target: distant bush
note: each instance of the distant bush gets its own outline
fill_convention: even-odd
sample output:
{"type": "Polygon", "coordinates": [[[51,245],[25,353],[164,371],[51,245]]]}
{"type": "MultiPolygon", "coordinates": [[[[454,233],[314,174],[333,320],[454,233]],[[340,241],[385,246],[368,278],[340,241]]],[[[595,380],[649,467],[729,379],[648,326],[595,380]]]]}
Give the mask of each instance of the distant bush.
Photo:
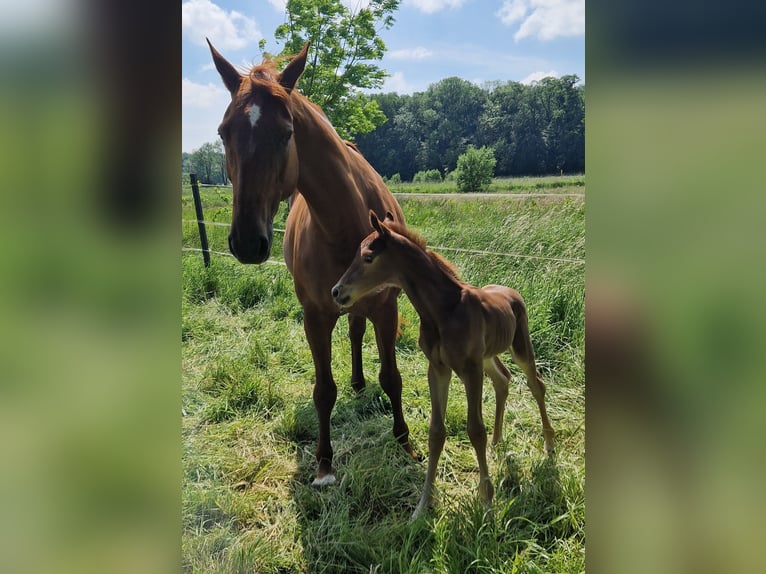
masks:
{"type": "Polygon", "coordinates": [[[432,182],[437,183],[442,181],[441,173],[436,169],[432,169],[425,171],[420,171],[415,174],[413,178],[413,183],[427,183],[432,182]]]}
{"type": "Polygon", "coordinates": [[[391,177],[386,180],[386,184],[393,185],[400,184],[403,182],[399,173],[394,173],[391,177]]]}
{"type": "Polygon", "coordinates": [[[462,192],[476,192],[488,189],[494,175],[494,170],[496,163],[493,150],[485,146],[477,149],[473,146],[469,146],[465,153],[459,156],[457,161],[456,176],[458,190],[462,192]]]}
{"type": "Polygon", "coordinates": [[[444,181],[447,182],[454,182],[456,179],[456,170],[455,170],[445,173],[444,177],[444,181]]]}

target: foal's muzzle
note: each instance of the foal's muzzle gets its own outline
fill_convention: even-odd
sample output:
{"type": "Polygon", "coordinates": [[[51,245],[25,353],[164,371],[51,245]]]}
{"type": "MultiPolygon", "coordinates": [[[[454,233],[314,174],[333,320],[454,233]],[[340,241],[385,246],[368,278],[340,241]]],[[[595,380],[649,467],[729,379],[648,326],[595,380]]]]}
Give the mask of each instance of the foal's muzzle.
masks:
{"type": "Polygon", "coordinates": [[[342,308],[345,307],[351,298],[349,294],[342,284],[339,283],[334,286],[331,291],[331,295],[338,306],[342,308]]]}

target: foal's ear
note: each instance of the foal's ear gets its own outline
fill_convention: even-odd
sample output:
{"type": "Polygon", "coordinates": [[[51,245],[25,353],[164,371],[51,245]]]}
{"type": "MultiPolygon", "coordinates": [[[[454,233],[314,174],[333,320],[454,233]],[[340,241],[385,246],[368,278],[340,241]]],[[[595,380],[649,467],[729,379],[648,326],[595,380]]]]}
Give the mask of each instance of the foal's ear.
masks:
{"type": "Polygon", "coordinates": [[[380,237],[384,237],[389,234],[389,230],[384,226],[373,210],[370,210],[369,213],[370,218],[370,222],[374,230],[379,233],[380,237]]]}
{"type": "Polygon", "coordinates": [[[300,53],[291,60],[279,76],[279,83],[290,93],[295,86],[305,67],[310,41],[304,45],[304,46],[300,53]]]}
{"type": "Polygon", "coordinates": [[[385,222],[393,222],[395,221],[394,216],[391,211],[386,211],[385,222]]]}
{"type": "Polygon", "coordinates": [[[242,77],[238,71],[214,48],[210,41],[206,38],[208,44],[212,55],[215,66],[221,77],[225,86],[230,92],[234,96],[239,89],[241,83],[242,77]]]}

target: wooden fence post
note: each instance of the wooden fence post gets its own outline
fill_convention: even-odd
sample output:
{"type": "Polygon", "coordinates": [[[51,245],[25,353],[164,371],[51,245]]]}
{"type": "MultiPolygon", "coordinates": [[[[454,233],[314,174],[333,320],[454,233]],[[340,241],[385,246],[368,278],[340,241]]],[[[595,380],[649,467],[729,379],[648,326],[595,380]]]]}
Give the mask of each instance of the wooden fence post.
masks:
{"type": "Polygon", "coordinates": [[[190,178],[199,232],[204,263],[207,268],[210,264],[210,255],[203,214],[196,173],[191,173],[190,178]]]}

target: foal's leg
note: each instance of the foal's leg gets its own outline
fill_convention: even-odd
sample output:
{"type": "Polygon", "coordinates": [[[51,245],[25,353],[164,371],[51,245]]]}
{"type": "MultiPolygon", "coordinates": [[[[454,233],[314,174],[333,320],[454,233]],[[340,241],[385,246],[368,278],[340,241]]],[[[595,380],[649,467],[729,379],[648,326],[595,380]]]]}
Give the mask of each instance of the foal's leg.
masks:
{"type": "Polygon", "coordinates": [[[554,452],[554,432],[547,414],[544,400],[546,388],[539,373],[536,368],[534,352],[529,334],[527,317],[525,309],[514,309],[517,316],[517,327],[511,349],[514,362],[525,372],[527,383],[537,403],[541,416],[546,453],[550,454],[554,452]]]}
{"type": "Polygon", "coordinates": [[[441,452],[446,438],[446,430],[444,422],[449,390],[449,385],[451,377],[451,370],[443,365],[438,366],[429,362],[428,377],[431,405],[431,416],[429,428],[429,447],[428,466],[422,493],[420,500],[412,516],[413,520],[417,518],[430,503],[432,495],[432,487],[435,477],[441,452]]]}
{"type": "Polygon", "coordinates": [[[402,379],[396,363],[395,350],[395,342],[398,326],[398,312],[396,302],[396,296],[392,295],[385,304],[377,306],[369,315],[375,329],[377,346],[381,363],[379,377],[379,381],[383,390],[391,401],[394,421],[393,428],[393,434],[406,451],[414,458],[419,459],[409,443],[409,428],[405,421],[402,408],[402,379]]]}
{"type": "Polygon", "coordinates": [[[366,318],[360,315],[356,315],[348,314],[349,336],[351,344],[352,364],[351,385],[355,392],[359,393],[364,389],[366,384],[363,372],[362,357],[362,342],[366,327],[366,318]]]}
{"type": "Polygon", "coordinates": [[[485,359],[483,364],[484,372],[488,375],[492,382],[495,390],[496,403],[494,429],[492,441],[493,446],[498,444],[502,439],[502,432],[506,400],[507,400],[510,376],[510,372],[502,363],[498,356],[489,359],[485,359]]]}
{"type": "Polygon", "coordinates": [[[480,364],[470,366],[464,371],[459,374],[465,387],[468,405],[467,422],[467,429],[469,437],[476,453],[480,476],[479,481],[479,494],[481,499],[486,502],[491,502],[494,494],[493,487],[489,475],[486,454],[487,435],[482,416],[482,395],[483,373],[480,364]]]}
{"type": "Polygon", "coordinates": [[[315,383],[313,393],[313,398],[318,417],[318,440],[316,450],[316,458],[318,465],[316,479],[311,483],[315,486],[321,486],[335,483],[335,478],[332,463],[333,452],[330,440],[330,418],[337,396],[337,388],[331,372],[331,334],[338,317],[323,313],[312,307],[304,307],[304,328],[311,351],[315,369],[315,383]]]}

